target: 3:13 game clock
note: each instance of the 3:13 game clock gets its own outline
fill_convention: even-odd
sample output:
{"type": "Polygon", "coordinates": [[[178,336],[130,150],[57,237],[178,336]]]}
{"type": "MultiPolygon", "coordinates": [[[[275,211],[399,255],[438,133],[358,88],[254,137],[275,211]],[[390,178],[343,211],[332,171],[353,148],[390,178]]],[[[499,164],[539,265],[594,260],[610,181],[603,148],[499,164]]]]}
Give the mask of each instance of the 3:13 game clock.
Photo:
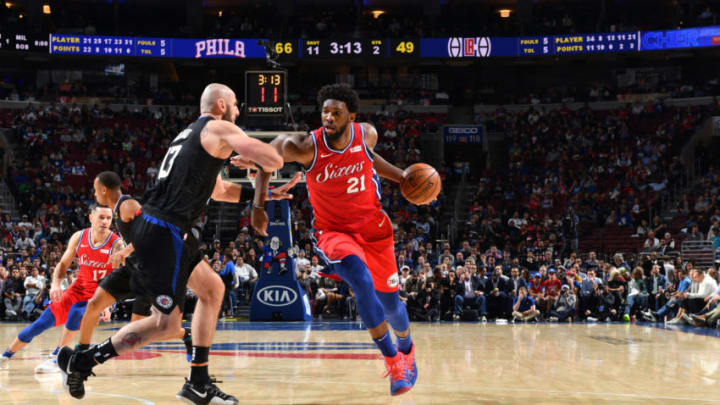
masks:
{"type": "Polygon", "coordinates": [[[386,57],[386,41],[382,39],[352,39],[348,40],[304,40],[302,47],[303,57],[317,57],[331,59],[337,58],[358,57],[367,58],[386,57]]]}
{"type": "Polygon", "coordinates": [[[245,96],[246,112],[247,116],[258,116],[285,115],[285,110],[287,89],[286,72],[282,71],[247,71],[245,76],[246,92],[245,96]]]}

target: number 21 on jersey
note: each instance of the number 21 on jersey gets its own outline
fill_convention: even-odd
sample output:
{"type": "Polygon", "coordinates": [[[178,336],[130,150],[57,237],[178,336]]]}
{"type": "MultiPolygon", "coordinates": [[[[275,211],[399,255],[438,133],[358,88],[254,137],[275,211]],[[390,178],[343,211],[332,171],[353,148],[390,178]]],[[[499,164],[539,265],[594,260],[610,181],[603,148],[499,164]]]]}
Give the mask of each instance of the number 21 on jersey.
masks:
{"type": "Polygon", "coordinates": [[[352,177],[347,180],[348,186],[346,193],[349,194],[357,193],[365,190],[365,175],[358,177],[352,177]]]}

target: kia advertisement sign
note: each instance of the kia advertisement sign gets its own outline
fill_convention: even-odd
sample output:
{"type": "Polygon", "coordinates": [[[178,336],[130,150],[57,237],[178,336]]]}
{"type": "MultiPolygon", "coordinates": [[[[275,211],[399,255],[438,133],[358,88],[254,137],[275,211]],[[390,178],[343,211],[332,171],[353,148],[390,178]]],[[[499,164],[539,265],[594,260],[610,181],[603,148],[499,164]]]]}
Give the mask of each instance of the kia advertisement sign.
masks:
{"type": "Polygon", "coordinates": [[[445,144],[467,144],[482,145],[483,127],[479,125],[448,125],[443,127],[443,138],[445,144]]]}

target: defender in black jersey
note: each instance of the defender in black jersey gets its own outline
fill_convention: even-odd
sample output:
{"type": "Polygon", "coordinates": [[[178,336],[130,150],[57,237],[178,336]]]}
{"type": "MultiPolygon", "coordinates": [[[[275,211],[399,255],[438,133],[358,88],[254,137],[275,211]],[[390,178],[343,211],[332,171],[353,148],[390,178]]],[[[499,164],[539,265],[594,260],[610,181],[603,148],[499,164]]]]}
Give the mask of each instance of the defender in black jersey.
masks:
{"type": "MultiPolygon", "coordinates": [[[[152,297],[155,310],[150,317],[126,325],[111,338],[82,352],[63,347],[58,356],[58,365],[64,373],[65,383],[73,397],[81,399],[84,395],[84,381],[92,374],[91,369],[113,357],[135,350],[152,342],[172,337],[182,320],[182,314],[177,305],[183,301],[193,253],[183,241],[190,230],[193,221],[201,212],[209,198],[224,201],[239,201],[240,186],[217,181],[224,161],[237,151],[234,164],[256,165],[268,171],[280,170],[284,162],[274,147],[249,137],[233,123],[239,114],[235,93],[225,85],[209,84],[201,96],[201,117],[178,135],[171,143],[159,169],[156,185],[145,193],[141,214],[132,226],[131,236],[135,256],[138,262],[138,294],[152,297]]],[[[237,399],[222,392],[211,380],[208,373],[208,355],[223,297],[224,287],[221,278],[202,260],[192,276],[197,283],[191,286],[199,298],[192,321],[193,349],[190,377],[176,398],[200,404],[214,403],[227,404],[237,403],[237,399]]]]}
{"type": "MultiPolygon", "coordinates": [[[[93,183],[96,201],[101,205],[113,208],[113,220],[119,233],[123,238],[127,246],[123,249],[111,255],[110,260],[113,264],[114,270],[100,282],[96,292],[88,303],[88,308],[106,308],[114,302],[129,299],[133,299],[131,322],[150,316],[151,300],[147,297],[135,294],[133,287],[137,273],[137,264],[135,258],[129,255],[132,251],[132,227],[140,210],[140,204],[131,196],[122,194],[120,177],[116,173],[109,171],[97,175],[93,183]]],[[[88,313],[82,320],[78,345],[79,350],[88,350],[92,335],[98,323],[98,317],[93,313],[88,313]]],[[[186,347],[188,361],[191,354],[192,346],[190,328],[179,328],[176,337],[182,339],[186,347]]],[[[199,253],[193,263],[193,268],[200,260],[199,253]]],[[[187,239],[186,243],[193,243],[196,239],[187,239]]]]}

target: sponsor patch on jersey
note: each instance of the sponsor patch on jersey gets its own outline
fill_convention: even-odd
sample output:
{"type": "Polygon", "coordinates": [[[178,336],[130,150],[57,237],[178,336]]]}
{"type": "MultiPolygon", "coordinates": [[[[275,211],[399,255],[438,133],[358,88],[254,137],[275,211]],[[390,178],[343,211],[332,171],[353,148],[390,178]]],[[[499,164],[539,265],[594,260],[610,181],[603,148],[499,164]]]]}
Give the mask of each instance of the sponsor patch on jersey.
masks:
{"type": "Polygon", "coordinates": [[[395,288],[398,286],[399,282],[399,278],[397,273],[393,273],[387,280],[387,286],[390,288],[395,288]]]}
{"type": "Polygon", "coordinates": [[[104,254],[107,254],[111,251],[108,249],[101,249],[100,252],[104,254]]]}
{"type": "Polygon", "coordinates": [[[356,145],[358,146],[353,147],[350,149],[350,153],[354,153],[362,151],[362,146],[360,145],[356,145]]]}
{"type": "Polygon", "coordinates": [[[166,295],[159,295],[156,299],[156,304],[161,307],[165,309],[168,309],[173,306],[173,302],[172,298],[166,295]]]}

